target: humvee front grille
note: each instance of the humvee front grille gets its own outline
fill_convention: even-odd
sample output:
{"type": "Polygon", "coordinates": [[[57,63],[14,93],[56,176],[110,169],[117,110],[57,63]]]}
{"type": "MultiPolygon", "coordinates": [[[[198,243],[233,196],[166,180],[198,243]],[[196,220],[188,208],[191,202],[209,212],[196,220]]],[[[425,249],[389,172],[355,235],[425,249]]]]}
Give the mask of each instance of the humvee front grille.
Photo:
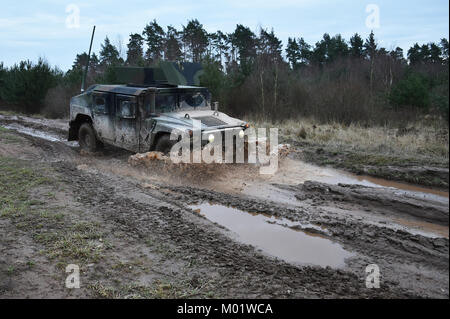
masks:
{"type": "Polygon", "coordinates": [[[224,125],[228,124],[214,117],[210,116],[205,116],[203,117],[197,117],[193,119],[198,120],[200,121],[207,126],[211,127],[224,125]]]}

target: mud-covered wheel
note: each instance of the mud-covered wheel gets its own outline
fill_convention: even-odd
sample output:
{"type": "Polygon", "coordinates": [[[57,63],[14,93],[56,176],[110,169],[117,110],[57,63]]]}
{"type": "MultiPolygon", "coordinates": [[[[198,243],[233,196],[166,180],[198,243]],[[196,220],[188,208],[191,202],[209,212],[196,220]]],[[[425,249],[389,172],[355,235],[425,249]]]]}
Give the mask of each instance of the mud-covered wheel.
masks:
{"type": "Polygon", "coordinates": [[[166,155],[169,154],[172,147],[176,142],[177,141],[170,140],[170,136],[167,134],[160,136],[156,143],[155,147],[155,151],[161,152],[166,155]]]}
{"type": "Polygon", "coordinates": [[[79,143],[81,148],[84,150],[88,151],[93,152],[97,150],[100,144],[96,137],[95,131],[94,130],[91,124],[87,123],[83,123],[80,127],[78,137],[79,143]]]}

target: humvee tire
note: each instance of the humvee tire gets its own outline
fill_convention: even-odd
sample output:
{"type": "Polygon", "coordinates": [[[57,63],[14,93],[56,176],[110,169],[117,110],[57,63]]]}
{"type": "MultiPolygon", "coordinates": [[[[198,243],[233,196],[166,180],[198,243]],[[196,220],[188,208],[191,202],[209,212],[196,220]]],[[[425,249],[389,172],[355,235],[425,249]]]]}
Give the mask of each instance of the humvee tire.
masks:
{"type": "Polygon", "coordinates": [[[95,132],[91,124],[89,123],[83,123],[80,127],[78,135],[78,139],[80,147],[85,150],[90,152],[94,152],[95,151],[99,148],[100,142],[97,140],[95,132]]]}
{"type": "Polygon", "coordinates": [[[177,141],[170,140],[170,136],[169,134],[165,134],[161,136],[160,136],[156,143],[155,147],[155,151],[161,152],[165,155],[169,154],[172,147],[176,142],[177,141]]]}

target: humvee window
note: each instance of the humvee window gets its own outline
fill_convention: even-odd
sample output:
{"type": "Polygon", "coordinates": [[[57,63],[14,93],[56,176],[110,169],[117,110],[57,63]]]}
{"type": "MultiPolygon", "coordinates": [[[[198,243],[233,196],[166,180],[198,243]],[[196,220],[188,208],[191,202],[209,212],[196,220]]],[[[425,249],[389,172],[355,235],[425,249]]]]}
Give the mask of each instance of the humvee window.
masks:
{"type": "Polygon", "coordinates": [[[95,104],[94,111],[97,113],[107,113],[106,105],[106,101],[104,97],[96,97],[95,100],[95,104]]]}
{"type": "Polygon", "coordinates": [[[122,118],[134,118],[135,116],[135,105],[133,102],[126,100],[121,100],[119,104],[118,115],[122,118]]]}

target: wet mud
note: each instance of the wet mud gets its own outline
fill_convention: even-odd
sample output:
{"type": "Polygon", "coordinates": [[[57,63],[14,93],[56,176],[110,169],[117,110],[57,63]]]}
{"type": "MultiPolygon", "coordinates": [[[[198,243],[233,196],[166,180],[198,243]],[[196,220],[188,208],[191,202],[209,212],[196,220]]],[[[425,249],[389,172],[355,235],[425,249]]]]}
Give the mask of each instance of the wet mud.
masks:
{"type": "MultiPolygon", "coordinates": [[[[278,172],[273,177],[259,176],[257,167],[249,165],[204,165],[175,167],[157,155],[143,164],[130,152],[108,147],[94,155],[80,152],[78,146],[65,143],[61,125],[44,121],[29,124],[23,119],[17,122],[0,118],[0,124],[4,126],[16,124],[46,133],[57,140],[27,132],[21,127],[10,126],[9,134],[16,135],[20,143],[0,143],[0,156],[28,161],[30,167],[38,163],[50,167],[64,186],[67,203],[81,209],[104,228],[113,248],[108,252],[128,259],[136,257],[131,252],[136,250],[153,257],[152,267],[130,276],[122,272],[113,275],[124,284],[152,285],[158,280],[169,280],[173,283],[186,283],[202,297],[210,296],[236,298],[413,298],[421,297],[448,298],[448,267],[449,251],[448,228],[448,199],[445,192],[426,191],[419,187],[409,189],[368,179],[362,180],[348,173],[325,169],[299,161],[292,155],[281,162],[278,172]],[[380,289],[369,289],[365,287],[366,266],[375,263],[380,267],[382,278],[380,289]],[[207,295],[201,293],[206,285],[209,290],[207,295]]],[[[88,270],[92,283],[114,287],[118,285],[101,270],[110,267],[107,257],[88,270]]],[[[20,279],[3,293],[9,298],[27,290],[20,279]]],[[[51,291],[41,284],[41,295],[66,296],[64,290],[51,291]]],[[[2,221],[0,225],[5,233],[12,225],[2,221]]],[[[96,297],[89,291],[82,290],[82,297],[96,297]]],[[[20,258],[20,248],[8,259],[20,258]]],[[[0,247],[5,252],[11,243],[0,247]]],[[[8,267],[6,261],[0,267],[8,267]]]]}
{"type": "Polygon", "coordinates": [[[286,142],[292,144],[298,151],[292,155],[297,159],[323,167],[331,166],[355,174],[369,176],[391,181],[397,181],[417,185],[421,185],[434,188],[448,192],[449,184],[449,170],[448,159],[439,162],[435,162],[428,160],[398,158],[387,155],[367,153],[360,151],[345,151],[337,149],[327,150],[320,146],[301,141],[297,141],[287,140],[286,142]]]}

